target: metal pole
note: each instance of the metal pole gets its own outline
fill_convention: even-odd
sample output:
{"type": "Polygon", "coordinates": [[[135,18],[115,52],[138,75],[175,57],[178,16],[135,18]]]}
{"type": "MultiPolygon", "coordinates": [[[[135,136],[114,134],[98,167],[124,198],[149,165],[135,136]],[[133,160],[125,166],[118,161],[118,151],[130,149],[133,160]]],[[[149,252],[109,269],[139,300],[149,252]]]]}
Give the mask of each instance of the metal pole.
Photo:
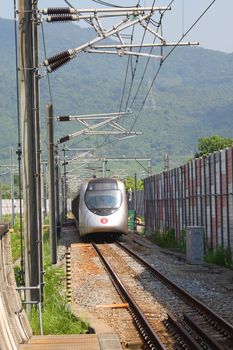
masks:
{"type": "Polygon", "coordinates": [[[137,173],[135,173],[134,180],[134,208],[137,213],[137,173]]]}
{"type": "Polygon", "coordinates": [[[54,145],[55,153],[55,170],[56,188],[56,215],[57,233],[57,237],[60,237],[61,226],[60,219],[60,213],[59,196],[59,164],[58,149],[58,145],[56,144],[54,145]]]}
{"type": "Polygon", "coordinates": [[[103,178],[106,178],[106,169],[107,161],[105,160],[104,159],[102,165],[103,163],[103,178]]]}
{"type": "Polygon", "coordinates": [[[14,169],[13,152],[13,147],[11,147],[10,150],[10,160],[11,176],[11,204],[12,214],[12,218],[11,220],[13,226],[14,224],[15,215],[14,204],[14,169]]]}
{"type": "Polygon", "coordinates": [[[151,167],[151,159],[148,159],[148,176],[151,176],[152,172],[151,167]]]}
{"type": "MultiPolygon", "coordinates": [[[[38,228],[38,253],[39,261],[38,259],[39,281],[40,288],[39,291],[39,303],[43,302],[43,290],[44,282],[43,259],[43,244],[42,221],[42,215],[41,192],[41,160],[40,137],[40,101],[39,78],[39,74],[38,70],[35,70],[34,81],[35,98],[34,102],[35,106],[34,105],[35,117],[35,132],[36,154],[36,183],[37,197],[36,195],[37,201],[37,208],[38,222],[37,220],[38,228]]],[[[36,69],[39,65],[39,57],[38,53],[39,49],[38,44],[38,34],[37,11],[36,13],[37,7],[37,0],[33,2],[34,17],[33,26],[34,53],[34,66],[36,69]]]]}
{"type": "Polygon", "coordinates": [[[2,184],[0,181],[0,222],[2,219],[2,184]]]}
{"type": "MultiPolygon", "coordinates": [[[[39,259],[38,240],[38,214],[36,170],[36,148],[35,125],[35,76],[33,35],[33,27],[32,0],[19,0],[19,21],[20,65],[20,97],[23,149],[22,147],[23,165],[23,182],[24,204],[24,234],[25,256],[25,286],[35,286],[39,284],[39,272],[38,263],[39,259]]],[[[27,302],[39,300],[39,295],[38,290],[27,290],[26,297],[27,302]]],[[[30,304],[27,310],[30,311],[30,304]]]]}
{"type": "Polygon", "coordinates": [[[57,259],[57,238],[56,225],[56,221],[55,210],[56,212],[55,203],[55,175],[54,158],[54,154],[53,131],[53,110],[51,104],[46,104],[47,139],[48,145],[48,164],[49,180],[48,185],[49,183],[49,215],[50,237],[50,243],[51,263],[56,265],[57,259]]]}
{"type": "Polygon", "coordinates": [[[41,179],[41,186],[42,202],[42,223],[45,224],[46,210],[46,197],[45,180],[45,175],[46,177],[45,170],[45,164],[42,164],[41,179]]]}
{"type": "Polygon", "coordinates": [[[67,221],[67,189],[66,172],[66,153],[65,155],[66,151],[65,146],[64,144],[63,153],[64,168],[63,171],[64,169],[63,178],[63,187],[64,203],[64,222],[66,225],[67,221]]]}

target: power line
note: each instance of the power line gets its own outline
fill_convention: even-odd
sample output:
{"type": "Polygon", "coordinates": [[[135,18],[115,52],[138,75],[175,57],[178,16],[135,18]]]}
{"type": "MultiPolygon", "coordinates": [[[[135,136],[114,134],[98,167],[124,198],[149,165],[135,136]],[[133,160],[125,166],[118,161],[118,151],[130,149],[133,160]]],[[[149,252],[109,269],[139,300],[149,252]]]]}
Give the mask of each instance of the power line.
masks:
{"type": "MultiPolygon", "coordinates": [[[[136,7],[134,6],[121,6],[110,3],[100,0],[92,0],[92,2],[94,2],[98,4],[110,7],[121,8],[128,8],[133,7],[131,8],[136,7]]],[[[136,6],[139,6],[140,0],[139,0],[137,5],[136,6]]]]}
{"type": "MultiPolygon", "coordinates": [[[[130,130],[131,132],[138,119],[145,104],[149,94],[153,86],[155,81],[157,78],[159,74],[163,64],[165,61],[176,48],[182,40],[193,28],[199,21],[210,8],[214,3],[217,0],[213,0],[210,4],[202,13],[197,19],[190,27],[181,37],[180,39],[162,60],[160,65],[150,85],[146,95],[144,99],[137,115],[130,130]]],[[[172,0],[170,4],[168,5],[170,6],[174,0],[172,0]]]]}
{"type": "MultiPolygon", "coordinates": [[[[45,35],[43,23],[41,23],[42,40],[43,44],[44,54],[45,59],[47,57],[47,53],[45,39],[45,35]]],[[[50,99],[51,104],[53,104],[52,92],[51,87],[50,79],[49,74],[46,74],[47,78],[48,87],[49,91],[50,99]]]]}
{"type": "Polygon", "coordinates": [[[180,39],[176,44],[164,58],[163,61],[165,61],[175,49],[185,36],[187,36],[187,35],[200,20],[205,14],[212,6],[215,2],[217,0],[213,0],[210,4],[202,13],[197,19],[186,32],[182,35],[180,39]]]}

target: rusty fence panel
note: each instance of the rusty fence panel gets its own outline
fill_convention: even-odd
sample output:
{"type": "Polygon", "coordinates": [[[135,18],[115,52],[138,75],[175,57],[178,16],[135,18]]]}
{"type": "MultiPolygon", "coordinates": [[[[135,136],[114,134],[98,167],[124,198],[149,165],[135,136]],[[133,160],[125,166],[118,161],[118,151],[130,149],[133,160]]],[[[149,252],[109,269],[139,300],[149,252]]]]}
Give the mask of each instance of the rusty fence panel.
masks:
{"type": "Polygon", "coordinates": [[[140,191],[138,203],[140,208],[142,202],[145,220],[146,232],[161,232],[167,228],[175,230],[176,238],[180,238],[180,232],[188,226],[204,226],[206,231],[206,241],[209,247],[213,248],[222,247],[226,248],[230,246],[233,250],[233,148],[229,148],[209,155],[209,156],[192,160],[185,164],[176,168],[165,171],[147,178],[144,181],[144,192],[140,191]]]}

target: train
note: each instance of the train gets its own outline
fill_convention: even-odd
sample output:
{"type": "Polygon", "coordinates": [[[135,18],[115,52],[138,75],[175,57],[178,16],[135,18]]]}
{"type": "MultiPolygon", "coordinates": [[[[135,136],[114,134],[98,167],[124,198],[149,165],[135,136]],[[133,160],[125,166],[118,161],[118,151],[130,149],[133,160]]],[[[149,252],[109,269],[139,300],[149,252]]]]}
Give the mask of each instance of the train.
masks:
{"type": "Polygon", "coordinates": [[[93,178],[81,184],[78,192],[72,201],[72,212],[81,237],[86,236],[91,236],[95,235],[106,234],[115,239],[122,235],[128,233],[128,211],[127,198],[124,184],[122,181],[112,178],[93,178]]]}

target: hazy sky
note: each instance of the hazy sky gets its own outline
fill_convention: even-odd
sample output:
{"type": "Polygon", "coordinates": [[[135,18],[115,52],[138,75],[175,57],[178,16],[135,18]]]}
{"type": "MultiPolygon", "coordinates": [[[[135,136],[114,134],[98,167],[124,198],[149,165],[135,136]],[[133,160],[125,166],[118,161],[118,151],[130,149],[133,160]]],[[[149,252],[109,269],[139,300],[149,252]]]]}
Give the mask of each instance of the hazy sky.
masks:
{"type": "MultiPolygon", "coordinates": [[[[233,0],[216,0],[212,7],[210,9],[198,23],[186,39],[200,42],[200,46],[209,49],[223,51],[229,53],[233,52],[233,0]]],[[[175,0],[172,6],[172,10],[167,13],[164,22],[164,33],[166,33],[166,40],[169,41],[179,39],[180,35],[189,28],[213,0],[175,0]]],[[[0,16],[4,18],[13,18],[13,0],[6,0],[1,1],[0,12],[0,16]]],[[[96,8],[101,6],[89,0],[69,0],[69,2],[73,4],[74,7],[80,8],[96,8]]],[[[38,0],[39,8],[49,7],[67,6],[64,0],[38,0]]],[[[114,4],[116,4],[127,6],[127,5],[131,6],[136,4],[139,0],[104,0],[114,4]]],[[[170,0],[155,0],[155,6],[165,6],[169,4],[170,0]]],[[[141,6],[148,6],[152,4],[154,0],[141,0],[140,2],[141,6]]]]}

